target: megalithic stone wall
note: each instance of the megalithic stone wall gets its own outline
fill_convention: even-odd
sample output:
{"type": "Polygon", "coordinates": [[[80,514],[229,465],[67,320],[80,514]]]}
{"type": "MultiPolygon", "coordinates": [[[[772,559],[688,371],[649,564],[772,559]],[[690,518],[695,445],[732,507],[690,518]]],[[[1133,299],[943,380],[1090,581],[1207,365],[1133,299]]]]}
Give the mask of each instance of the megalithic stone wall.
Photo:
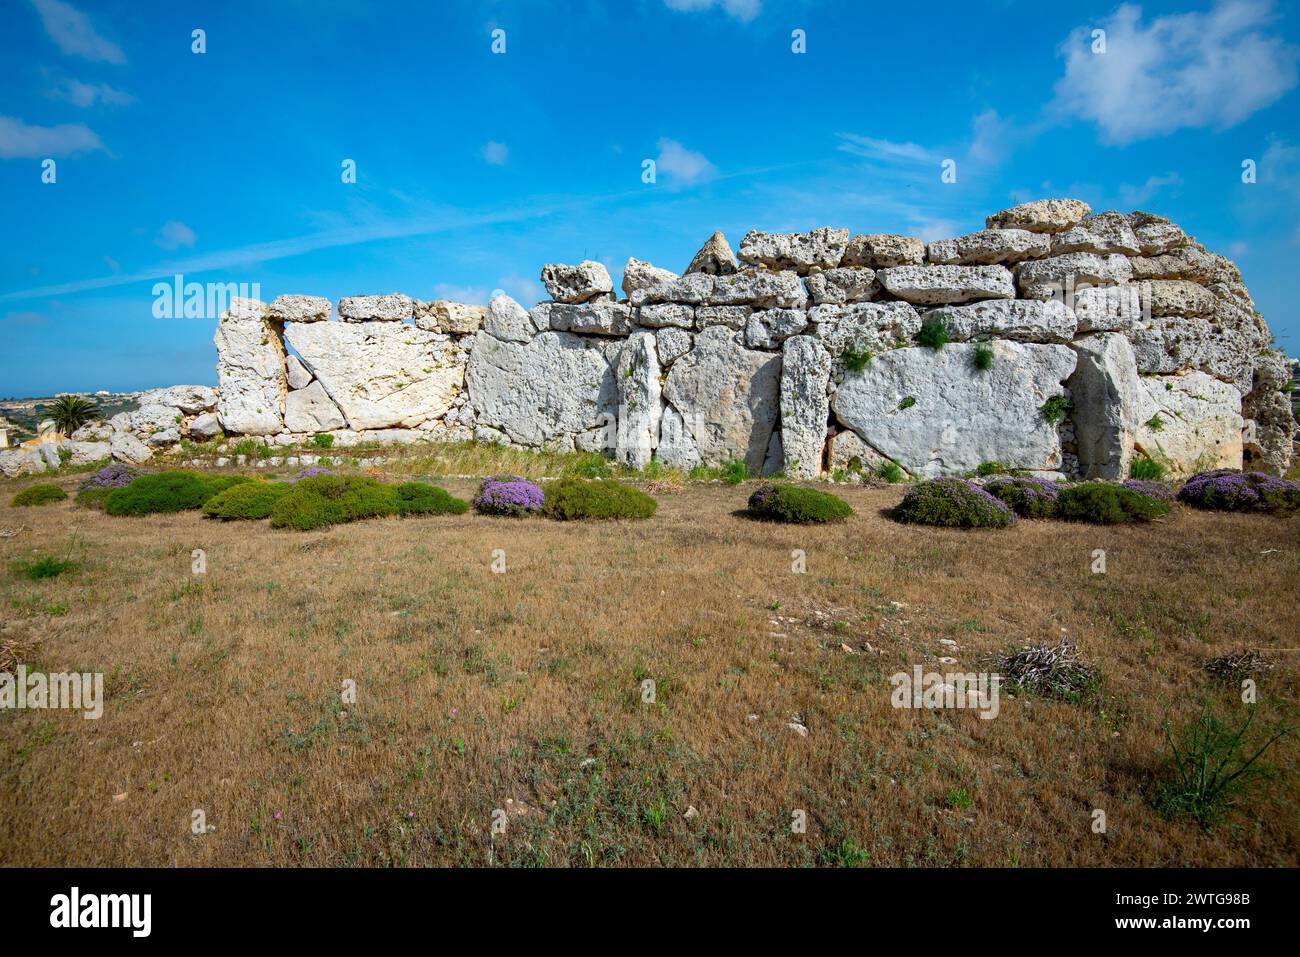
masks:
{"type": "Polygon", "coordinates": [[[1146,213],[1093,213],[1082,201],[1059,199],[1027,203],[990,216],[984,231],[927,244],[915,238],[826,228],[798,234],[748,233],[735,255],[720,232],[711,237],[682,275],[630,258],[618,298],[603,264],[545,265],[540,276],[551,298],[529,309],[502,295],[485,307],[388,295],[344,298],[333,322],[328,300],[284,295],[269,304],[240,299],[218,325],[219,419],[227,433],[262,435],[284,445],[327,430],[344,446],[360,440],[476,440],[558,450],[602,450],[637,469],[654,460],[679,468],[744,461],[752,472],[811,477],[832,469],[895,463],[915,478],[965,472],[991,461],[1041,475],[1125,478],[1135,458],[1152,458],[1177,475],[1217,466],[1286,470],[1295,426],[1283,388],[1290,374],[1232,261],[1208,251],[1168,220],[1146,213]]]}

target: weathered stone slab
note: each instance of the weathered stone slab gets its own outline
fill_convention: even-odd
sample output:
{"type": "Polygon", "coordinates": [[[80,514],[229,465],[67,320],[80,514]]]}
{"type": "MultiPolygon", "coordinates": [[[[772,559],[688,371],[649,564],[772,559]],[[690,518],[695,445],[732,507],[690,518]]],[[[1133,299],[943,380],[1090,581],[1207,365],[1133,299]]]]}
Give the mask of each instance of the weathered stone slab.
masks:
{"type": "Polygon", "coordinates": [[[288,341],[354,430],[415,426],[446,414],[464,382],[464,366],[454,361],[454,351],[447,337],[403,324],[381,321],[367,322],[291,324],[285,328],[288,341]]]}
{"type": "Polygon", "coordinates": [[[657,281],[647,286],[635,289],[631,294],[631,303],[636,306],[665,302],[698,304],[706,301],[713,292],[714,284],[714,276],[703,273],[691,273],[674,279],[657,281]]]}
{"type": "Polygon", "coordinates": [[[1135,447],[1165,466],[1170,475],[1181,476],[1216,468],[1241,468],[1243,452],[1242,437],[1241,395],[1237,389],[1202,372],[1191,372],[1183,375],[1150,377],[1139,380],[1147,400],[1138,415],[1142,419],[1137,428],[1135,447]]]}
{"type": "Polygon", "coordinates": [[[812,304],[843,304],[869,301],[880,288],[874,269],[864,267],[841,267],[806,276],[805,282],[812,304]]]}
{"type": "Polygon", "coordinates": [[[821,473],[829,416],[828,387],[832,364],[831,356],[819,341],[809,336],[796,335],[786,340],[783,347],[780,400],[781,432],[785,472],[790,477],[813,478],[821,473]]]}
{"type": "Polygon", "coordinates": [[[649,288],[660,282],[670,282],[680,277],[671,271],[634,258],[629,258],[624,268],[621,287],[626,296],[630,298],[636,290],[649,288]]]}
{"type": "Polygon", "coordinates": [[[347,424],[345,418],[326,392],[320,381],[313,381],[309,386],[289,393],[286,398],[285,411],[285,427],[293,432],[311,433],[327,431],[344,428],[347,424]]]}
{"type": "Polygon", "coordinates": [[[619,355],[615,370],[619,393],[619,411],[615,459],[633,469],[644,469],[651,460],[658,440],[663,409],[661,376],[654,333],[643,332],[630,336],[619,355]]]}
{"type": "Polygon", "coordinates": [[[986,229],[952,239],[935,241],[929,244],[927,254],[929,263],[943,265],[998,264],[1015,262],[1048,255],[1051,248],[1050,238],[1043,234],[1014,229],[986,229]]]}
{"type": "Polygon", "coordinates": [[[738,258],[748,264],[776,270],[791,270],[803,276],[815,269],[829,269],[838,267],[849,239],[848,229],[821,228],[803,233],[768,233],[752,230],[742,238],[738,258]]]}
{"type": "Polygon", "coordinates": [[[668,366],[678,358],[690,351],[693,345],[693,338],[692,334],[684,330],[673,327],[666,327],[658,330],[656,334],[657,349],[660,362],[662,366],[668,366]]]}
{"type": "Polygon", "coordinates": [[[382,321],[401,322],[412,318],[414,311],[414,301],[400,292],[376,296],[363,296],[345,297],[339,300],[338,313],[341,320],[349,322],[361,322],[382,321]]]}
{"type": "Polygon", "coordinates": [[[1015,300],[988,300],[965,305],[939,307],[923,313],[922,322],[942,321],[953,341],[966,341],[973,338],[988,337],[1043,343],[1059,342],[1067,343],[1075,336],[1076,320],[1072,310],[1061,301],[1015,300]]]}
{"type": "Polygon", "coordinates": [[[928,477],[969,472],[983,462],[996,460],[1014,468],[1048,471],[1059,469],[1063,458],[1058,428],[1044,418],[1041,408],[1049,397],[1063,394],[1062,384],[1075,369],[1076,355],[1068,346],[1025,344],[996,339],[987,345],[995,352],[991,369],[978,371],[973,360],[974,344],[951,344],[938,351],[918,347],[897,349],[878,356],[862,372],[846,377],[833,396],[831,404],[840,422],[852,429],[872,447],[911,473],[928,477]]]}
{"type": "Polygon", "coordinates": [[[684,329],[694,329],[696,318],[696,308],[687,304],[673,303],[658,303],[639,307],[635,320],[642,327],[653,328],[676,327],[684,329]]]}
{"type": "Polygon", "coordinates": [[[607,336],[625,336],[633,331],[632,310],[627,303],[605,299],[576,304],[551,303],[546,311],[549,318],[549,328],[558,331],[607,336]]]}
{"type": "Polygon", "coordinates": [[[921,318],[915,307],[903,302],[863,303],[846,306],[817,306],[809,311],[813,336],[822,342],[833,357],[839,357],[848,349],[879,353],[907,343],[921,329],[921,318]]]}
{"type": "Polygon", "coordinates": [[[1077,226],[1051,236],[1051,254],[1058,255],[1074,252],[1083,252],[1105,255],[1113,254],[1136,255],[1140,252],[1140,243],[1126,216],[1116,212],[1103,212],[1086,218],[1077,226]]]}
{"type": "Polygon", "coordinates": [[[599,262],[585,260],[576,265],[548,264],[542,268],[541,279],[549,294],[555,302],[572,304],[583,303],[593,299],[611,294],[613,289],[612,281],[605,266],[599,262]]]}
{"type": "Polygon", "coordinates": [[[538,327],[525,308],[509,296],[502,294],[492,298],[488,305],[483,328],[487,334],[502,341],[527,342],[537,333],[538,327]]]}
{"type": "Polygon", "coordinates": [[[1015,297],[1015,286],[1011,272],[1003,266],[965,266],[935,265],[931,266],[903,266],[883,269],[877,274],[880,282],[888,292],[910,303],[934,305],[968,302],[974,300],[999,298],[1010,299],[1015,297]]]}
{"type": "Polygon", "coordinates": [[[267,309],[267,317],[280,322],[311,322],[328,320],[332,309],[330,301],[323,297],[292,294],[277,296],[267,309]]]}
{"type": "Polygon", "coordinates": [[[1071,199],[1046,199],[1024,203],[988,216],[986,223],[987,228],[1017,228],[1039,233],[1057,233],[1065,231],[1075,226],[1091,213],[1091,207],[1082,201],[1071,199]]]}
{"type": "Polygon", "coordinates": [[[1067,383],[1074,407],[1073,420],[1080,472],[1084,478],[1123,479],[1128,477],[1141,413],[1145,406],[1145,398],[1132,349],[1126,337],[1116,333],[1102,333],[1078,339],[1072,346],[1078,354],[1078,367],[1067,383]]]}
{"type": "Polygon", "coordinates": [[[1132,275],[1132,268],[1128,259],[1121,255],[1101,256],[1090,253],[1069,253],[1059,256],[1023,262],[1016,267],[1016,278],[1023,297],[1033,299],[1065,299],[1083,286],[1103,286],[1128,282],[1132,275]]]}
{"type": "Polygon", "coordinates": [[[283,428],[282,406],[287,387],[283,342],[278,324],[264,319],[265,307],[261,302],[236,298],[232,300],[230,310],[218,321],[214,336],[218,357],[217,367],[219,399],[217,410],[223,426],[229,432],[245,434],[274,434],[283,428]]]}
{"type": "Polygon", "coordinates": [[[487,307],[461,303],[442,299],[425,302],[420,300],[415,303],[415,326],[423,330],[459,335],[470,335],[482,328],[487,316],[487,307]]]}
{"type": "Polygon", "coordinates": [[[800,309],[770,309],[756,311],[749,317],[745,332],[746,343],[750,348],[777,349],[785,339],[804,330],[808,324],[808,313],[800,309]]]}
{"type": "Polygon", "coordinates": [[[739,271],[739,265],[722,231],[715,231],[695,255],[686,270],[686,274],[729,275],[739,271]]]}
{"type": "Polygon", "coordinates": [[[807,299],[807,294],[797,274],[791,271],[773,272],[748,271],[714,277],[714,287],[708,298],[709,304],[722,305],[750,305],[756,308],[792,308],[805,306],[807,299]]]}
{"type": "Polygon", "coordinates": [[[861,234],[852,237],[845,249],[840,265],[880,269],[908,265],[920,265],[925,261],[926,246],[920,239],[896,234],[861,234]]]}

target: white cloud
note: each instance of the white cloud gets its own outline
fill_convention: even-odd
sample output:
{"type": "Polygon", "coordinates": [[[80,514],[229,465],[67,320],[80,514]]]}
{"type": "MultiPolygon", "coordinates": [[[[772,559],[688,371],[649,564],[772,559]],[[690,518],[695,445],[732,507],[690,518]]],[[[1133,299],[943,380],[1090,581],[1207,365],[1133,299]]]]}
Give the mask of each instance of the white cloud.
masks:
{"type": "Polygon", "coordinates": [[[83,108],[93,106],[97,101],[106,105],[128,105],[135,99],[128,93],[102,82],[96,83],[87,83],[68,78],[61,81],[48,92],[52,97],[66,101],[83,108]]]}
{"type": "Polygon", "coordinates": [[[1153,175],[1140,185],[1123,184],[1119,188],[1119,193],[1124,207],[1131,209],[1136,209],[1144,206],[1158,193],[1168,188],[1182,186],[1183,180],[1177,172],[1170,172],[1164,175],[1153,175]]]}
{"type": "Polygon", "coordinates": [[[938,157],[926,148],[911,142],[901,143],[849,133],[839,133],[841,142],[837,148],[841,151],[874,161],[895,164],[900,163],[915,163],[938,164],[938,157]]]}
{"type": "Polygon", "coordinates": [[[762,12],[762,0],[663,0],[669,9],[681,12],[696,12],[708,10],[718,7],[727,15],[741,22],[751,22],[762,12]]]}
{"type": "Polygon", "coordinates": [[[197,238],[193,230],[181,221],[169,221],[161,227],[154,243],[163,249],[172,250],[182,247],[191,247],[195,245],[197,238]]]}
{"type": "Polygon", "coordinates": [[[50,127],[32,126],[17,118],[0,116],[0,159],[61,157],[89,151],[106,150],[98,136],[83,124],[62,124],[50,127]]]}
{"type": "Polygon", "coordinates": [[[497,287],[527,308],[543,299],[543,291],[539,282],[529,278],[520,276],[516,272],[498,278],[497,287]]]}
{"type": "Polygon", "coordinates": [[[494,141],[489,141],[482,147],[481,154],[484,161],[491,165],[497,166],[501,166],[505,165],[508,159],[508,148],[505,144],[494,141]]]}
{"type": "Polygon", "coordinates": [[[487,303],[489,298],[488,291],[482,287],[464,286],[445,283],[437,283],[432,288],[437,299],[443,299],[455,302],[476,305],[482,305],[487,303]]]}
{"type": "Polygon", "coordinates": [[[679,142],[669,139],[660,139],[658,143],[659,155],[656,160],[656,169],[659,174],[665,174],[688,184],[709,178],[717,173],[716,167],[701,153],[688,149],[679,142]]]}
{"type": "Polygon", "coordinates": [[[113,274],[117,274],[121,272],[121,267],[119,262],[110,256],[105,255],[101,257],[105,264],[113,274]]]}
{"type": "Polygon", "coordinates": [[[1106,31],[1106,53],[1091,53],[1093,25],[1075,29],[1060,50],[1066,61],[1065,75],[1056,83],[1053,108],[1061,114],[1077,116],[1098,123],[1107,142],[1124,144],[1188,128],[1228,129],[1277,100],[1296,85],[1299,50],[1268,31],[1275,19],[1271,0],[1221,0],[1208,11],[1162,16],[1143,24],[1141,8],[1126,3],[1098,25],[1106,31]]]}
{"type": "Polygon", "coordinates": [[[63,53],[97,62],[120,64],[127,62],[124,53],[116,44],[100,35],[86,15],[62,0],[30,0],[39,14],[45,31],[63,53]]]}

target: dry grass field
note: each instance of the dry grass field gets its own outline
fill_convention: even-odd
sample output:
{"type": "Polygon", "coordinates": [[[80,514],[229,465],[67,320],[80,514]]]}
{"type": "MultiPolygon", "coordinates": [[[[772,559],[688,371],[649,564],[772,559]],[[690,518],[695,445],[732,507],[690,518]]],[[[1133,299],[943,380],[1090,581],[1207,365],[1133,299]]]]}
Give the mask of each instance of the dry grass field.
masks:
{"type": "MultiPolygon", "coordinates": [[[[1278,667],[1260,678],[1259,727],[1300,716],[1300,519],[1198,513],[1181,507],[1153,526],[1109,528],[1024,520],[1006,531],[966,532],[899,526],[880,513],[901,499],[901,487],[836,487],[858,513],[839,527],[758,524],[737,514],[753,484],[654,483],[660,511],[645,523],[587,524],[468,516],[370,520],[311,534],[272,530],[264,522],[219,524],[195,514],[117,519],[64,502],[38,508],[7,507],[29,480],[0,483],[0,669],[104,672],[107,704],[97,722],[70,711],[0,711],[0,865],[400,866],[459,865],[1278,866],[1300,861],[1300,740],[1287,736],[1265,756],[1271,769],[1211,831],[1155,808],[1167,753],[1161,722],[1188,722],[1209,698],[1228,714],[1242,711],[1236,690],[1203,670],[1209,658],[1248,647],[1272,655],[1278,667]],[[989,671],[1005,650],[1067,636],[1101,672],[1099,694],[1078,704],[1002,693],[999,715],[891,708],[889,674],[910,669],[989,671]],[[51,580],[26,581],[10,564],[37,551],[69,554],[80,567],[51,580]],[[194,548],[207,552],[207,574],[191,574],[194,548]],[[1106,574],[1089,570],[1096,548],[1107,550],[1106,574]],[[793,549],[806,552],[806,574],[792,572],[793,549]],[[506,810],[506,833],[492,834],[494,810],[506,810]],[[341,687],[355,680],[357,704],[342,704],[341,687]],[[806,833],[791,832],[793,811],[806,811],[806,833]],[[1106,811],[1106,833],[1093,833],[1093,809],[1106,811]],[[640,698],[645,677],[657,684],[653,705],[640,698]],[[506,572],[492,572],[493,549],[505,550],[506,572]],[[191,833],[196,808],[212,830],[191,833]],[[800,715],[808,735],[787,726],[800,715]]],[[[448,490],[469,498],[473,481],[444,479],[448,490]]]]}

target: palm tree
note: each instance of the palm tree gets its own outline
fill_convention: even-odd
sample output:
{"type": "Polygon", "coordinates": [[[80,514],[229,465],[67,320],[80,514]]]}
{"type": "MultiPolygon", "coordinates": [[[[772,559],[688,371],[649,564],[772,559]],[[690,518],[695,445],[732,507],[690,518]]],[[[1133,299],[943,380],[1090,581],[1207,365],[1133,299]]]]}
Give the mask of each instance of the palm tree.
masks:
{"type": "Polygon", "coordinates": [[[99,416],[99,408],[96,402],[79,395],[65,394],[59,396],[44,409],[44,414],[54,421],[59,432],[69,436],[83,425],[99,416]]]}

